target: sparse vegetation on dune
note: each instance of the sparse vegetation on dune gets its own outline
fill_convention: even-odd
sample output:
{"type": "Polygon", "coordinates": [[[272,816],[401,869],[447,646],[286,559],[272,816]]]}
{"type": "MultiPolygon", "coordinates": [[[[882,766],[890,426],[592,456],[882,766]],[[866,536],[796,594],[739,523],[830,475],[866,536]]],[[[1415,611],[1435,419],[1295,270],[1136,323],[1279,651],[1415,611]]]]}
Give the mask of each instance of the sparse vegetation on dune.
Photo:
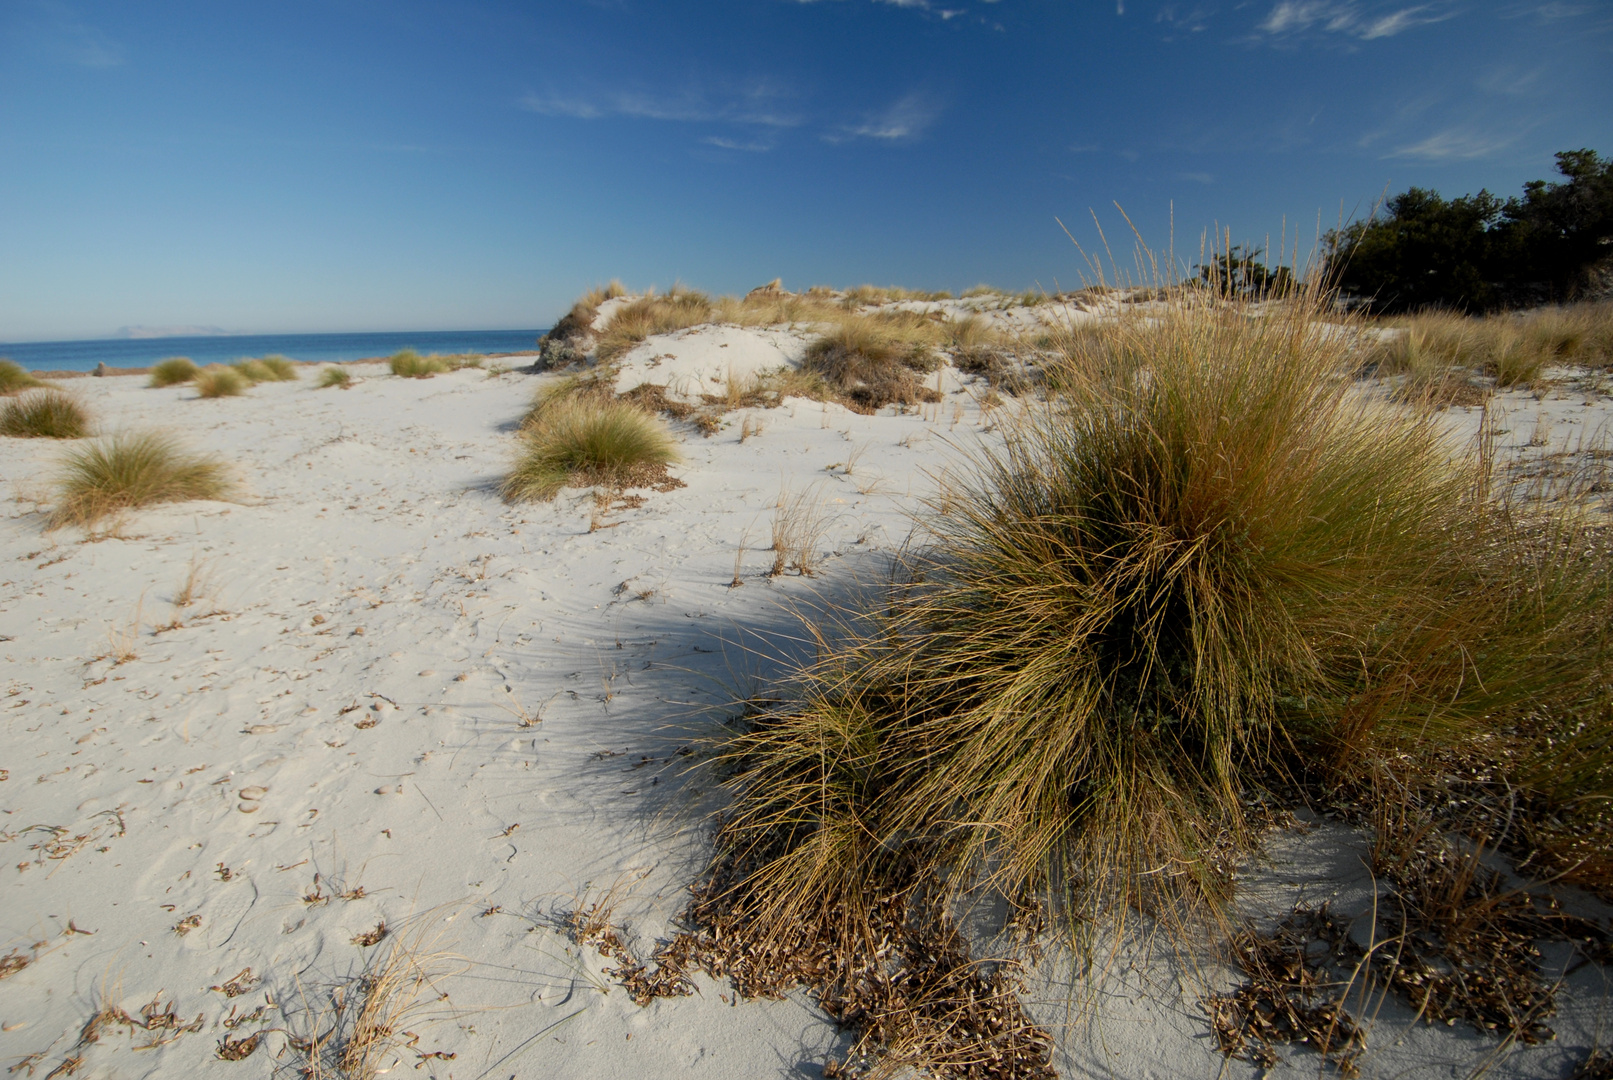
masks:
{"type": "Polygon", "coordinates": [[[576,393],[562,393],[535,406],[523,433],[517,461],[501,487],[507,502],[547,500],[567,485],[598,484],[612,487],[651,486],[665,481],[665,467],[679,459],[672,438],[661,422],[629,402],[599,399],[576,393]]]}
{"type": "Polygon", "coordinates": [[[234,366],[213,364],[200,369],[194,376],[192,381],[200,398],[216,398],[236,396],[243,394],[251,383],[247,377],[234,366]]]}
{"type": "Polygon", "coordinates": [[[934,393],[923,386],[919,376],[935,370],[942,362],[935,350],[945,339],[944,327],[926,316],[905,312],[846,315],[824,329],[821,336],[809,346],[803,368],[820,376],[849,403],[867,412],[892,403],[908,404],[933,399],[934,393]]]}
{"type": "Polygon", "coordinates": [[[57,481],[57,505],[50,518],[50,528],[72,525],[88,527],[125,510],[153,504],[228,497],[234,486],[224,465],[210,458],[183,450],[174,438],[158,433],[118,434],[67,452],[57,481]]]}
{"type": "Polygon", "coordinates": [[[191,382],[197,374],[198,367],[188,357],[172,357],[160,361],[153,365],[150,372],[149,386],[155,388],[167,387],[191,382]]]}
{"type": "Polygon", "coordinates": [[[319,388],[350,388],[353,382],[352,375],[346,368],[334,365],[324,369],[319,378],[318,383],[319,388]]]}
{"type": "Polygon", "coordinates": [[[651,335],[669,333],[712,321],[712,302],[704,293],[676,286],[664,294],[649,294],[618,309],[601,331],[596,352],[600,362],[608,362],[618,357],[651,335]]]}
{"type": "MultiPolygon", "coordinates": [[[[927,541],[906,553],[892,585],[839,627],[818,627],[819,657],[726,750],[733,800],[718,828],[716,856],[689,917],[730,955],[769,958],[746,977],[808,983],[823,1000],[864,1008],[855,1025],[881,1039],[882,1009],[911,1010],[858,987],[896,913],[943,909],[983,880],[1026,911],[1046,910],[1077,939],[1141,910],[1180,930],[1218,917],[1232,891],[1232,868],[1258,835],[1249,807],[1364,780],[1371,763],[1530,729],[1558,760],[1574,746],[1601,770],[1573,799],[1606,797],[1613,729],[1601,704],[1613,669],[1613,581],[1571,499],[1529,502],[1491,482],[1488,452],[1450,446],[1429,413],[1377,404],[1351,390],[1349,334],[1316,334],[1317,297],[1257,317],[1205,294],[1176,292],[1171,305],[1069,336],[1049,401],[1008,431],[1002,450],[978,452],[976,477],[942,489],[927,520],[927,541]]],[[[1525,783],[1529,766],[1512,763],[1511,782],[1525,783]]]]}
{"type": "Polygon", "coordinates": [[[90,427],[90,420],[87,412],[73,396],[59,390],[44,389],[7,400],[0,410],[0,435],[21,438],[77,439],[86,435],[90,427]]]}
{"type": "Polygon", "coordinates": [[[0,395],[8,395],[25,389],[43,386],[43,382],[29,373],[19,365],[8,359],[0,359],[0,395]]]}

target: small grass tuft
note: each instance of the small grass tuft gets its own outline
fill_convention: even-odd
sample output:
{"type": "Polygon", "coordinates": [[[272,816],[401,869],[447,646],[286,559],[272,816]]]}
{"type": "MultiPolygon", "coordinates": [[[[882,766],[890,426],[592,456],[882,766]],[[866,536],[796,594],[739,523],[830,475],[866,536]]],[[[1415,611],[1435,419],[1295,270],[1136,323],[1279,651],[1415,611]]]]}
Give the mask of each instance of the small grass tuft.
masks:
{"type": "Polygon", "coordinates": [[[132,434],[119,434],[72,451],[64,458],[58,482],[58,502],[49,522],[51,528],[72,525],[88,527],[123,510],[160,503],[225,498],[235,489],[223,465],[209,458],[184,451],[171,436],[148,432],[132,434]]]}
{"type": "Polygon", "coordinates": [[[352,374],[345,368],[340,366],[331,366],[324,369],[319,378],[317,385],[321,388],[336,388],[349,389],[353,384],[352,374]]]}
{"type": "Polygon", "coordinates": [[[19,365],[8,359],[0,359],[0,395],[8,395],[26,389],[44,386],[43,382],[29,373],[19,365]]]}
{"type": "Polygon", "coordinates": [[[601,484],[613,487],[644,486],[664,481],[666,467],[679,459],[671,436],[659,421],[629,403],[568,396],[538,411],[536,418],[522,434],[523,443],[515,466],[504,482],[501,494],[510,502],[550,499],[567,484],[601,484]]]}
{"type": "Polygon", "coordinates": [[[159,361],[151,367],[149,386],[155,388],[165,387],[187,383],[193,380],[199,371],[197,367],[188,357],[172,357],[159,361]]]}
{"type": "Polygon", "coordinates": [[[617,310],[601,333],[596,353],[600,362],[608,362],[620,356],[650,336],[685,329],[711,321],[713,309],[711,300],[704,293],[676,286],[664,295],[650,294],[617,310]]]}
{"type": "Polygon", "coordinates": [[[193,382],[200,398],[216,398],[242,395],[251,383],[246,375],[233,366],[214,364],[203,368],[195,374],[193,382]]]}
{"type": "Polygon", "coordinates": [[[389,361],[390,371],[397,376],[411,378],[429,378],[449,370],[449,365],[439,358],[423,356],[414,350],[407,349],[394,354],[389,361]]]}
{"type": "Polygon", "coordinates": [[[70,394],[54,389],[47,389],[8,400],[0,411],[0,435],[22,438],[78,439],[89,433],[90,421],[87,412],[70,394]]]}

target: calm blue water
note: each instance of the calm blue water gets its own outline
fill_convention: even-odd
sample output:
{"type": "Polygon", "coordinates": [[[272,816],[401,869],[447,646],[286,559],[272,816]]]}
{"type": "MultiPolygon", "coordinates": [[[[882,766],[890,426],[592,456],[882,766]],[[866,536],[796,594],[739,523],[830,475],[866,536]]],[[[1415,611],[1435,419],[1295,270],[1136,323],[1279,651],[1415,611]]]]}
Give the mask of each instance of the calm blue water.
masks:
{"type": "Polygon", "coordinates": [[[0,356],[31,370],[92,370],[103,361],[110,367],[146,367],[158,360],[183,355],[200,364],[277,354],[299,361],[330,362],[389,356],[409,347],[423,353],[481,353],[536,352],[536,342],[544,329],[513,330],[251,335],[206,337],[196,336],[141,339],[116,339],[0,344],[0,356]]]}

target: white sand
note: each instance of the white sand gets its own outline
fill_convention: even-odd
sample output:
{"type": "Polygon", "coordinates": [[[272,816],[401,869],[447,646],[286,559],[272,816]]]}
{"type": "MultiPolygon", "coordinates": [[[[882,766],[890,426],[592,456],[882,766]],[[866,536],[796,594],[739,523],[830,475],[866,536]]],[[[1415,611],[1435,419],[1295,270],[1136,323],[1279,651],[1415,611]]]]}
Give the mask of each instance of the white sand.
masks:
{"type": "MultiPolygon", "coordinates": [[[[43,530],[48,478],[60,445],[0,439],[0,717],[0,936],[0,953],[45,942],[33,964],[0,982],[0,1066],[34,1055],[39,1076],[82,1054],[81,1076],[265,1076],[294,1059],[278,1032],[241,1063],[216,1061],[218,1040],[264,1028],[306,1033],[331,986],[355,977],[373,952],[351,940],[381,922],[442,952],[440,994],[402,1024],[419,1039],[399,1054],[393,1073],[437,1077],[809,1077],[848,1041],[804,998],[733,1003],[727,986],[706,981],[699,996],[638,1006],[600,973],[610,963],[568,941],[560,916],[616,886],[623,921],[642,955],[667,931],[704,856],[702,828],[687,813],[706,777],[686,769],[728,703],[752,693],[798,645],[791,605],[877,578],[935,471],[992,425],[949,370],[944,405],[868,417],[806,400],[732,414],[710,440],[681,425],[684,489],[652,494],[590,533],[591,495],[568,489],[554,503],[508,507],[495,494],[535,378],[470,371],[411,381],[369,365],[351,391],[268,383],[237,399],[198,401],[190,388],[148,390],[136,376],[71,381],[105,431],[161,427],[234,464],[245,486],[241,499],[135,511],[113,538],[43,530]],[[827,515],[820,577],[768,579],[770,523],[782,490],[806,492],[827,515]],[[169,1033],[112,1027],[81,1048],[80,1030],[103,1003],[135,1014],[157,999],[200,1029],[141,1051],[169,1033]],[[193,564],[211,587],[189,608],[172,603],[193,564]],[[250,967],[252,988],[234,999],[215,989],[250,967]],[[739,443],[745,417],[761,421],[763,434],[739,443]],[[223,1025],[270,1002],[258,1024],[223,1025]]],[[[1158,955],[1102,983],[1095,1015],[1070,1024],[1056,962],[1034,976],[1035,1011],[1059,1032],[1061,1072],[1134,1078],[1258,1074],[1215,1053],[1193,981],[1184,990],[1158,955]]],[[[710,328],[648,341],[625,359],[624,390],[644,376],[677,388],[796,360],[803,339],[785,332],[710,328]]],[[[1364,901],[1360,836],[1334,826],[1280,840],[1252,895],[1274,912],[1302,893],[1364,901]]],[[[1378,1016],[1367,1075],[1466,1076],[1497,1044],[1463,1029],[1417,1027],[1393,1004],[1378,1016]]],[[[1565,1048],[1590,1045],[1605,1028],[1599,970],[1585,969],[1561,997],[1560,1042],[1507,1057],[1494,1075],[1562,1075],[1565,1048]]],[[[1518,412],[1553,411],[1559,433],[1592,428],[1610,413],[1605,396],[1583,407],[1581,397],[1538,403],[1517,396],[1518,412]]],[[[1292,1050],[1282,1075],[1315,1072],[1315,1056],[1292,1050]]]]}

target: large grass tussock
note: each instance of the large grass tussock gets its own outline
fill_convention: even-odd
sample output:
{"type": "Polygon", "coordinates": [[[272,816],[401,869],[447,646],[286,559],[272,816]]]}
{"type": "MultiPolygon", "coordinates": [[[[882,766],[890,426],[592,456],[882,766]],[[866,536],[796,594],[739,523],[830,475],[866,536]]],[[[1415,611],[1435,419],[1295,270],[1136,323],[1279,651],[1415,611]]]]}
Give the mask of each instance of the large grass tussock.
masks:
{"type": "Polygon", "coordinates": [[[922,376],[939,368],[942,360],[936,350],[947,338],[943,325],[923,315],[904,311],[861,315],[843,315],[828,325],[808,348],[802,369],[820,375],[852,406],[868,411],[893,403],[911,404],[934,396],[923,387],[922,376]]]}
{"type": "Polygon", "coordinates": [[[1040,898],[1081,925],[1131,909],[1177,914],[1213,911],[1230,895],[1232,865],[1252,840],[1244,807],[1263,786],[1345,780],[1373,754],[1547,721],[1607,742],[1599,705],[1609,674],[1610,585],[1605,560],[1591,560],[1572,510],[1546,516],[1491,494],[1486,456],[1449,445],[1426,414],[1377,406],[1352,389],[1344,334],[1317,334],[1306,304],[1263,318],[1188,301],[1072,339],[1050,403],[1010,432],[1001,451],[980,453],[977,476],[944,489],[928,519],[928,541],[907,554],[894,585],[799,677],[794,693],[730,747],[736,801],[720,831],[717,869],[728,916],[768,943],[796,939],[811,925],[853,949],[875,899],[941,880],[957,891],[984,872],[1010,896],[1040,898]]]}
{"type": "Polygon", "coordinates": [[[224,465],[210,458],[183,450],[174,438],[163,434],[148,432],[116,435],[67,452],[57,483],[57,505],[49,521],[52,528],[68,525],[91,526],[124,510],[153,504],[228,497],[235,488],[224,465]]]}
{"type": "Polygon", "coordinates": [[[0,410],[0,435],[22,438],[76,439],[85,436],[90,428],[89,414],[73,396],[58,390],[47,389],[7,400],[0,410]]]}
{"type": "Polygon", "coordinates": [[[197,371],[192,379],[199,398],[215,398],[239,396],[245,393],[252,381],[235,367],[218,364],[211,364],[197,371]]]}
{"type": "Polygon", "coordinates": [[[663,476],[665,467],[679,459],[672,438],[662,423],[632,404],[576,394],[562,394],[536,406],[522,434],[522,445],[515,465],[501,488],[507,501],[547,500],[567,485],[596,484],[619,487],[654,483],[663,476]]]}

